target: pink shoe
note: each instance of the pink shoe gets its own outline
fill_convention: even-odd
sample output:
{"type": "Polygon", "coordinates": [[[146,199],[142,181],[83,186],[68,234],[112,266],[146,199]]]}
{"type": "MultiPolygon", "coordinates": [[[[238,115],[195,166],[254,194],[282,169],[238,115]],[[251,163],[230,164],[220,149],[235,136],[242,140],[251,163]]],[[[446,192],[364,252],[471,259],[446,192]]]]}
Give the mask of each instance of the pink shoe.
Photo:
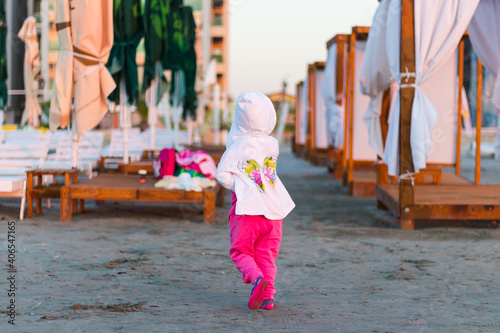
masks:
{"type": "Polygon", "coordinates": [[[256,280],[253,284],[253,286],[250,299],[249,298],[248,307],[252,310],[254,310],[259,309],[263,302],[264,294],[268,284],[268,281],[266,280],[261,276],[256,279],[256,280]]]}
{"type": "Polygon", "coordinates": [[[267,299],[263,301],[261,306],[260,308],[267,310],[273,310],[274,308],[274,300],[272,299],[267,299]]]}

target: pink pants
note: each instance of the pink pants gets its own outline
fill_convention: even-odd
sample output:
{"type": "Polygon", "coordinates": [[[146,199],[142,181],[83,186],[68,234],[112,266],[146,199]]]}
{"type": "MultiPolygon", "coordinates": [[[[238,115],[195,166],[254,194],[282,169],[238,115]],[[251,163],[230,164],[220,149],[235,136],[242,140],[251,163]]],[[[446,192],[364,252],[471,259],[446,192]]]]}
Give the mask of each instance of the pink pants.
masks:
{"type": "Polygon", "coordinates": [[[274,287],[274,282],[277,272],[275,261],[278,255],[282,236],[282,220],[269,220],[263,216],[249,215],[235,215],[236,197],[232,192],[232,207],[229,213],[230,235],[230,256],[236,267],[242,274],[243,283],[252,283],[260,276],[265,277],[269,283],[264,295],[264,299],[274,299],[273,295],[277,292],[274,287]]]}

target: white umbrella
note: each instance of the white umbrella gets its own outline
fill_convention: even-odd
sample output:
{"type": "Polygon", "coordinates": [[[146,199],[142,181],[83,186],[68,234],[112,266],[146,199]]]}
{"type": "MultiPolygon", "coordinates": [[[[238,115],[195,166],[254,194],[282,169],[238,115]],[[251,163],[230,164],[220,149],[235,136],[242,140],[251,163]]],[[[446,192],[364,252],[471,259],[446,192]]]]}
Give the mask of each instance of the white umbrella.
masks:
{"type": "Polygon", "coordinates": [[[41,108],[37,99],[38,85],[38,81],[40,73],[40,65],[39,46],[36,29],[36,19],[31,16],[24,21],[23,25],[18,33],[18,37],[25,43],[24,72],[24,83],[26,99],[25,104],[25,108],[22,116],[21,125],[22,126],[27,123],[33,127],[38,127],[40,123],[41,108]]]}
{"type": "Polygon", "coordinates": [[[98,124],[102,119],[108,109],[106,98],[114,90],[116,86],[111,75],[104,65],[106,62],[113,43],[113,1],[101,1],[71,0],[71,9],[69,0],[58,0],[56,11],[56,27],[61,47],[57,61],[55,82],[50,111],[50,128],[53,132],[59,127],[66,128],[69,121],[71,102],[71,98],[74,92],[74,107],[72,128],[74,134],[73,167],[76,167],[78,138],[98,124]]]}

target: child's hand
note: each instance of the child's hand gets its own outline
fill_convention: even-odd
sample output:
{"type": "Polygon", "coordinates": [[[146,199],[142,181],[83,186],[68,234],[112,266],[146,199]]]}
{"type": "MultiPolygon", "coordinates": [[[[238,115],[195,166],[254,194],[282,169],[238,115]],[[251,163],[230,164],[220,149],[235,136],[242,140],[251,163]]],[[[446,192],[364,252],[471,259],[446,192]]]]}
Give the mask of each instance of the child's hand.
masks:
{"type": "Polygon", "coordinates": [[[223,187],[232,191],[234,191],[234,177],[235,177],[234,173],[230,172],[222,172],[220,171],[215,173],[217,174],[215,175],[216,179],[223,187]]]}

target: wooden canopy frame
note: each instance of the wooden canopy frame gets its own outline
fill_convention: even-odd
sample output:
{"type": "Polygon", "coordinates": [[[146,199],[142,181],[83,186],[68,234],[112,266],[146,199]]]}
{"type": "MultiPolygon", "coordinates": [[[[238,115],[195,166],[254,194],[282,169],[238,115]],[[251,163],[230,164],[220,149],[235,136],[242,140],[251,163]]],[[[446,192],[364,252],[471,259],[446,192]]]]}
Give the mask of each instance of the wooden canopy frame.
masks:
{"type": "MultiPolygon", "coordinates": [[[[370,30],[370,27],[353,27],[349,45],[350,49],[348,62],[349,66],[348,79],[349,88],[348,91],[349,97],[348,102],[349,106],[348,110],[345,135],[348,143],[347,164],[345,174],[345,183],[348,187],[348,193],[353,196],[374,196],[376,191],[376,184],[389,184],[389,177],[387,171],[387,167],[381,163],[380,158],[375,161],[357,161],[352,158],[354,142],[353,120],[354,118],[354,80],[358,79],[354,76],[355,60],[354,47],[357,40],[366,40],[370,30]]],[[[460,167],[460,149],[455,152],[455,164],[432,163],[428,163],[429,168],[422,169],[414,181],[415,183],[420,184],[426,183],[451,185],[466,184],[466,180],[457,175],[441,174],[442,167],[455,167],[458,171],[460,167]]],[[[382,141],[385,147],[388,129],[388,118],[390,111],[390,87],[383,94],[380,122],[382,131],[382,141]]],[[[459,148],[461,132],[458,130],[456,140],[459,148]]],[[[463,68],[458,71],[462,71],[460,85],[463,81],[463,68]]],[[[459,88],[460,97],[462,92],[459,88]]]]}
{"type": "MultiPolygon", "coordinates": [[[[371,27],[361,26],[352,27],[352,32],[349,36],[347,68],[347,106],[345,115],[344,130],[344,139],[347,149],[342,157],[342,166],[343,182],[344,186],[348,186],[348,193],[353,196],[374,196],[375,192],[376,174],[376,159],[372,160],[355,160],[353,152],[354,140],[354,104],[355,82],[358,78],[355,75],[355,47],[356,41],[366,41],[371,27]]],[[[390,101],[388,89],[384,96],[384,106],[381,119],[387,118],[390,101]]],[[[385,137],[387,132],[383,132],[385,137]]]]}
{"type": "MultiPolygon", "coordinates": [[[[335,88],[336,104],[340,107],[346,98],[346,83],[347,69],[345,65],[346,61],[346,51],[348,47],[349,34],[338,34],[331,39],[326,43],[327,51],[335,43],[337,46],[335,70],[335,88]]],[[[342,165],[344,150],[340,145],[339,147],[328,147],[328,157],[327,164],[328,168],[336,178],[342,178],[343,171],[343,165],[342,165]]]]}
{"type": "MultiPolygon", "coordinates": [[[[447,226],[451,220],[455,226],[457,221],[461,221],[463,225],[478,226],[498,226],[500,218],[500,185],[480,185],[480,149],[481,127],[477,125],[476,136],[477,143],[476,150],[476,160],[475,185],[469,183],[452,185],[424,185],[416,184],[406,177],[399,177],[399,184],[392,185],[379,183],[376,187],[377,206],[389,209],[399,220],[402,229],[415,229],[415,221],[429,222],[433,226],[447,226]]],[[[407,170],[414,173],[410,141],[410,134],[412,107],[415,91],[414,87],[408,86],[401,89],[400,94],[399,161],[399,170],[407,170]]],[[[400,66],[401,72],[415,72],[414,0],[402,0],[401,7],[401,31],[400,66]]],[[[477,124],[481,124],[482,70],[482,64],[478,59],[477,114],[477,124]]],[[[463,40],[459,46],[459,88],[463,81],[463,40]]],[[[458,95],[457,117],[458,125],[461,124],[462,93],[460,88],[458,95]]],[[[460,136],[461,128],[457,125],[457,156],[460,157],[460,136]]],[[[460,176],[460,159],[456,158],[455,175],[460,176]]],[[[409,77],[409,84],[415,83],[415,77],[409,77]]]]}
{"type": "Polygon", "coordinates": [[[316,62],[308,66],[308,106],[309,110],[308,117],[308,128],[306,142],[305,157],[313,164],[326,166],[328,157],[327,148],[316,148],[316,134],[318,126],[316,119],[317,95],[317,90],[321,88],[317,86],[317,78],[318,72],[325,69],[325,62],[316,62]]]}
{"type": "Polygon", "coordinates": [[[292,150],[295,156],[299,157],[303,157],[305,145],[299,142],[300,133],[302,125],[302,117],[304,110],[302,110],[302,89],[305,82],[301,81],[296,84],[296,103],[295,126],[295,134],[292,146],[292,150]]]}

